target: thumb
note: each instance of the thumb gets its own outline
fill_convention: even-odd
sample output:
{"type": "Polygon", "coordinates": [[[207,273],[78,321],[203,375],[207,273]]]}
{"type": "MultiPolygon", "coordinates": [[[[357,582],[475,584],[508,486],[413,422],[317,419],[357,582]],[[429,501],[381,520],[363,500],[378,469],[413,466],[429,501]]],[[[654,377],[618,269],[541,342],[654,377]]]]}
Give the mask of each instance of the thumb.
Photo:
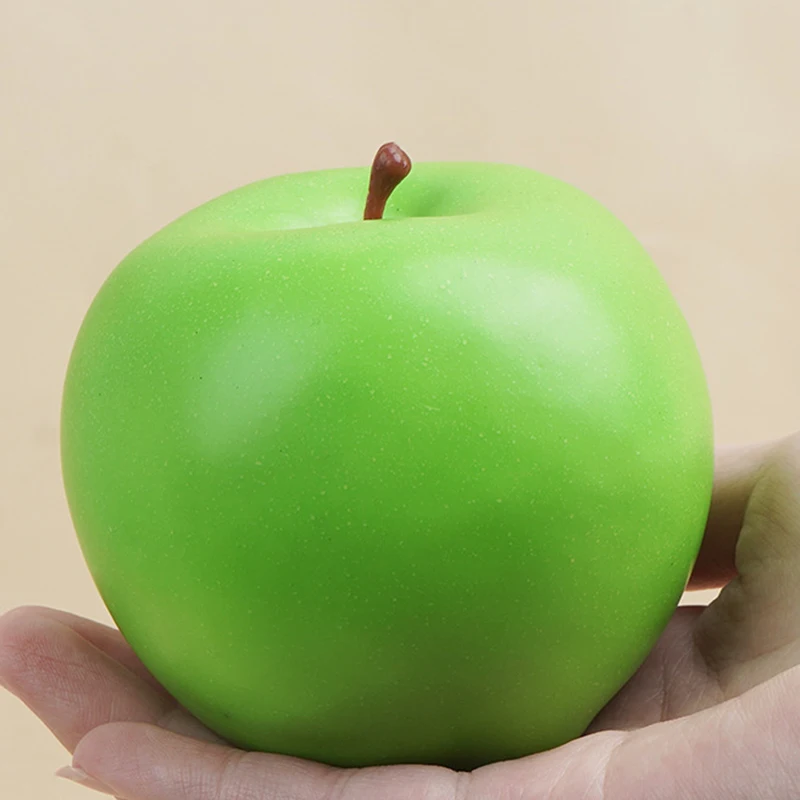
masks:
{"type": "Polygon", "coordinates": [[[800,739],[800,667],[782,674],[736,698],[696,714],[627,733],[609,731],[584,737],[557,749],[514,762],[484,768],[473,774],[473,787],[479,782],[485,793],[476,792],[475,797],[546,797],[550,800],[573,800],[578,797],[643,798],[650,800],[717,800],[752,800],[764,797],[773,800],[794,800],[800,796],[800,759],[797,752],[800,739]],[[500,783],[514,790],[491,795],[490,785],[500,783]]]}
{"type": "Polygon", "coordinates": [[[454,800],[460,791],[458,774],[442,767],[414,765],[381,766],[358,769],[343,769],[293,757],[238,749],[214,742],[203,741],[147,723],[133,722],[115,722],[98,726],[84,736],[74,751],[72,765],[57,773],[103,792],[131,800],[229,800],[249,798],[264,800],[377,800],[454,800]]]}

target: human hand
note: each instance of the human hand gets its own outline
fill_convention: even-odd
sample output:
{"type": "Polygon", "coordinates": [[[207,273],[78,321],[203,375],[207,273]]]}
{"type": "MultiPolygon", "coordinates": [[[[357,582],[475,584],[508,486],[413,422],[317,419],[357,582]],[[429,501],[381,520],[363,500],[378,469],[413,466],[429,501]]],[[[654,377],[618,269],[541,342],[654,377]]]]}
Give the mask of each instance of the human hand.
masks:
{"type": "Polygon", "coordinates": [[[680,607],[645,664],[596,719],[585,736],[548,752],[459,774],[441,767],[409,765],[345,770],[278,755],[244,752],[227,745],[178,705],[145,669],[116,630],[64,612],[36,607],[17,608],[0,619],[0,681],[34,711],[73,755],[74,778],[126,800],[517,800],[544,798],[551,800],[643,798],[650,800],[800,798],[800,435],[783,441],[719,454],[710,520],[690,588],[727,585],[710,607],[680,607]]]}

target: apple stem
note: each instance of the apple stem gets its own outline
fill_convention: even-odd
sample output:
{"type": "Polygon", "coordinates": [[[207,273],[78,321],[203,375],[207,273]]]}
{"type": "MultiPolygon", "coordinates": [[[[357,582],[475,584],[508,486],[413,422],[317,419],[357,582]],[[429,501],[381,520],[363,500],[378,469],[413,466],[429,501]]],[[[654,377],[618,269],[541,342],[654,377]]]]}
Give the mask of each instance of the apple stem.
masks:
{"type": "Polygon", "coordinates": [[[386,204],[392,192],[409,173],[411,169],[411,162],[409,157],[394,141],[381,146],[375,156],[371,169],[368,193],[364,214],[364,220],[377,220],[382,219],[386,204]]]}

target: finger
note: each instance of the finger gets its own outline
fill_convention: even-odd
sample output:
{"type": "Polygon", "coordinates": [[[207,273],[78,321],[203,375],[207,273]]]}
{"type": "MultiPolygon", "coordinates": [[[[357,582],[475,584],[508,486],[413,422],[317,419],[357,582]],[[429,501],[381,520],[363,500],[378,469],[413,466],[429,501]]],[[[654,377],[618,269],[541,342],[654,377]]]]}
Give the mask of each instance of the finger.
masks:
{"type": "Polygon", "coordinates": [[[26,618],[30,615],[46,618],[59,622],[71,628],[83,638],[159,691],[167,693],[157,680],[135,654],[118,629],[79,616],[66,611],[42,606],[23,606],[9,613],[19,614],[26,618]]]}
{"type": "Polygon", "coordinates": [[[70,752],[88,731],[99,725],[117,720],[134,720],[153,723],[188,731],[197,736],[214,737],[162,690],[157,690],[145,680],[79,634],[69,625],[47,613],[43,614],[34,608],[21,608],[8,613],[0,619],[0,682],[23,701],[44,723],[70,752]]]}
{"type": "Polygon", "coordinates": [[[709,515],[701,548],[687,588],[693,590],[720,588],[736,576],[735,555],[736,546],[750,496],[771,454],[776,447],[775,441],[742,447],[719,449],[716,460],[714,484],[709,515]]]}
{"type": "Polygon", "coordinates": [[[325,797],[340,800],[451,800],[471,797],[467,792],[457,793],[460,781],[466,779],[445,768],[410,765],[345,770],[291,757],[245,751],[193,739],[147,724],[115,723],[95,728],[78,744],[72,765],[106,791],[131,800],[217,800],[221,798],[250,797],[262,800],[318,800],[325,797]]]}
{"type": "Polygon", "coordinates": [[[797,756],[797,743],[800,739],[800,672],[796,669],[783,674],[737,698],[691,716],[653,725],[631,733],[609,732],[595,734],[542,754],[477,770],[471,779],[476,798],[546,797],[550,800],[573,800],[578,797],[643,798],[650,800],[683,800],[687,798],[704,798],[793,800],[800,796],[800,760],[797,756]]]}
{"type": "Polygon", "coordinates": [[[800,571],[800,436],[793,436],[780,443],[770,454],[751,493],[736,550],[737,577],[727,585],[718,598],[699,619],[695,639],[698,647],[728,696],[739,693],[795,665],[800,663],[800,582],[796,579],[800,571]]]}

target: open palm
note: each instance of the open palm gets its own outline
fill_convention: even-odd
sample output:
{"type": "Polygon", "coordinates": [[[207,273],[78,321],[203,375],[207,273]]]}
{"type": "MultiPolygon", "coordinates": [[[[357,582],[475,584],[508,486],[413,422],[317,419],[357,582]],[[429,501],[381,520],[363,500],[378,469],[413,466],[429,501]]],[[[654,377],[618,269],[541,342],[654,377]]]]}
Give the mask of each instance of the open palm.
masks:
{"type": "Polygon", "coordinates": [[[800,511],[800,436],[779,442],[719,454],[712,512],[692,582],[692,588],[726,586],[710,607],[680,607],[648,659],[581,738],[548,752],[461,773],[438,767],[409,765],[345,770],[283,756],[242,751],[228,746],[177,704],[145,669],[116,630],[62,611],[35,607],[18,608],[0,619],[0,681],[26,703],[73,755],[73,779],[128,800],[493,800],[648,798],[652,800],[686,798],[795,798],[800,796],[800,511]]]}

